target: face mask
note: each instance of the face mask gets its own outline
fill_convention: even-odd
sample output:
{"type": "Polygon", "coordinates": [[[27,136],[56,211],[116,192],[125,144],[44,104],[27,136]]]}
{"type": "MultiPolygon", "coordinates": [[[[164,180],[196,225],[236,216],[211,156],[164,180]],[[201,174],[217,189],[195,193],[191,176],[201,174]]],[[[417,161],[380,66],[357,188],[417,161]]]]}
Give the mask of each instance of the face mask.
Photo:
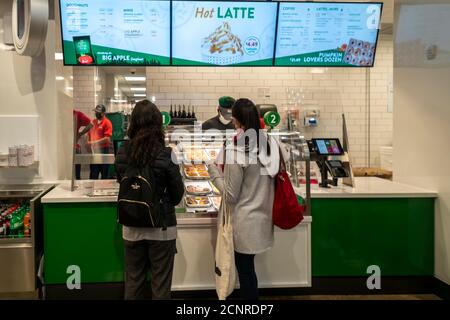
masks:
{"type": "Polygon", "coordinates": [[[103,117],[101,113],[96,113],[95,115],[98,120],[101,120],[103,117]]]}
{"type": "Polygon", "coordinates": [[[239,139],[245,134],[245,130],[244,132],[243,128],[240,128],[236,129],[236,138],[239,139]]]}
{"type": "Polygon", "coordinates": [[[225,119],[221,113],[219,113],[219,121],[224,125],[229,125],[227,124],[231,123],[231,119],[229,120],[225,119]]]}

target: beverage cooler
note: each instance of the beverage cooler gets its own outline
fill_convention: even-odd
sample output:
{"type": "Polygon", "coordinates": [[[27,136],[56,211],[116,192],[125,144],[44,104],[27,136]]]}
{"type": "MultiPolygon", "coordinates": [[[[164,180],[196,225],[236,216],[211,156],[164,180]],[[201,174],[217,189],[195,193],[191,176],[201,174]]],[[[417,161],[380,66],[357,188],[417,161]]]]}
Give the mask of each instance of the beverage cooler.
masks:
{"type": "Polygon", "coordinates": [[[41,198],[54,187],[51,185],[0,185],[0,293],[31,292],[36,291],[37,287],[37,276],[40,262],[43,250],[43,227],[41,198]]]}

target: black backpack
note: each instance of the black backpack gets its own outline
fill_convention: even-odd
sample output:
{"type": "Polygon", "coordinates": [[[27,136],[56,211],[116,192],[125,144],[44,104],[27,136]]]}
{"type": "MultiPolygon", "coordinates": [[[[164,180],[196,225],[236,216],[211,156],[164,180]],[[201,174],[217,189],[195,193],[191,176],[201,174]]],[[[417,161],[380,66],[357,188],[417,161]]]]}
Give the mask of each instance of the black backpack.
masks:
{"type": "Polygon", "coordinates": [[[165,221],[160,202],[160,198],[157,193],[154,180],[152,177],[152,170],[148,168],[141,170],[129,167],[126,171],[124,176],[120,183],[117,208],[118,212],[118,222],[125,226],[143,228],[165,228],[165,221]]]}

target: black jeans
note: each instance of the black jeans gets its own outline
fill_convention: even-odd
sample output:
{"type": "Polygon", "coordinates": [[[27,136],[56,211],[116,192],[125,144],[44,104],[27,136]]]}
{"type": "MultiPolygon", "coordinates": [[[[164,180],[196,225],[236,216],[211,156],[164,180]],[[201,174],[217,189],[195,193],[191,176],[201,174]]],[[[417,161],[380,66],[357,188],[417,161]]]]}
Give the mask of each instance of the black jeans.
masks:
{"type": "MultiPolygon", "coordinates": [[[[99,179],[100,174],[101,175],[101,179],[108,179],[109,177],[109,169],[110,165],[108,164],[91,164],[90,167],[90,178],[88,179],[95,180],[99,179]]],[[[109,152],[109,148],[101,148],[100,153],[104,154],[108,154],[109,152]]]]}
{"type": "Polygon", "coordinates": [[[151,274],[151,297],[155,300],[166,300],[171,299],[171,290],[174,261],[174,257],[176,253],[176,240],[162,241],[154,241],[145,240],[133,242],[129,241],[124,241],[125,253],[125,300],[138,300],[146,298],[147,294],[146,286],[148,270],[151,274]]]}
{"type": "MultiPolygon", "coordinates": [[[[75,178],[76,180],[80,180],[81,178],[81,165],[79,164],[75,164],[75,178]]],[[[81,150],[78,148],[76,148],[75,153],[77,154],[81,154],[81,150]]]]}
{"type": "Polygon", "coordinates": [[[102,180],[108,179],[109,169],[109,165],[107,164],[91,164],[90,167],[90,179],[93,180],[98,180],[100,175],[102,180]]]}
{"type": "Polygon", "coordinates": [[[258,300],[258,282],[256,274],[254,265],[254,261],[255,255],[243,254],[235,252],[235,262],[238,273],[240,288],[241,299],[246,300],[258,300]]]}

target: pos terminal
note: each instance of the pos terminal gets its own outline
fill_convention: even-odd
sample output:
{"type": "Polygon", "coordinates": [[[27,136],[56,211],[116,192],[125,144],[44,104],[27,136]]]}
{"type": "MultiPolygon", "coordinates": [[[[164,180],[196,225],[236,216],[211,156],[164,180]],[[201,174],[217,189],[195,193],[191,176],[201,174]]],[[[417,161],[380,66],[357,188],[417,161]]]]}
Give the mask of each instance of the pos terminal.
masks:
{"type": "Polygon", "coordinates": [[[312,139],[309,144],[311,155],[311,159],[316,161],[321,173],[321,178],[320,187],[328,188],[329,184],[334,186],[338,186],[338,178],[346,178],[350,176],[348,171],[343,164],[339,157],[344,155],[344,151],[339,140],[335,138],[321,138],[319,139],[312,139]],[[332,175],[332,180],[328,179],[328,173],[332,175]]]}

